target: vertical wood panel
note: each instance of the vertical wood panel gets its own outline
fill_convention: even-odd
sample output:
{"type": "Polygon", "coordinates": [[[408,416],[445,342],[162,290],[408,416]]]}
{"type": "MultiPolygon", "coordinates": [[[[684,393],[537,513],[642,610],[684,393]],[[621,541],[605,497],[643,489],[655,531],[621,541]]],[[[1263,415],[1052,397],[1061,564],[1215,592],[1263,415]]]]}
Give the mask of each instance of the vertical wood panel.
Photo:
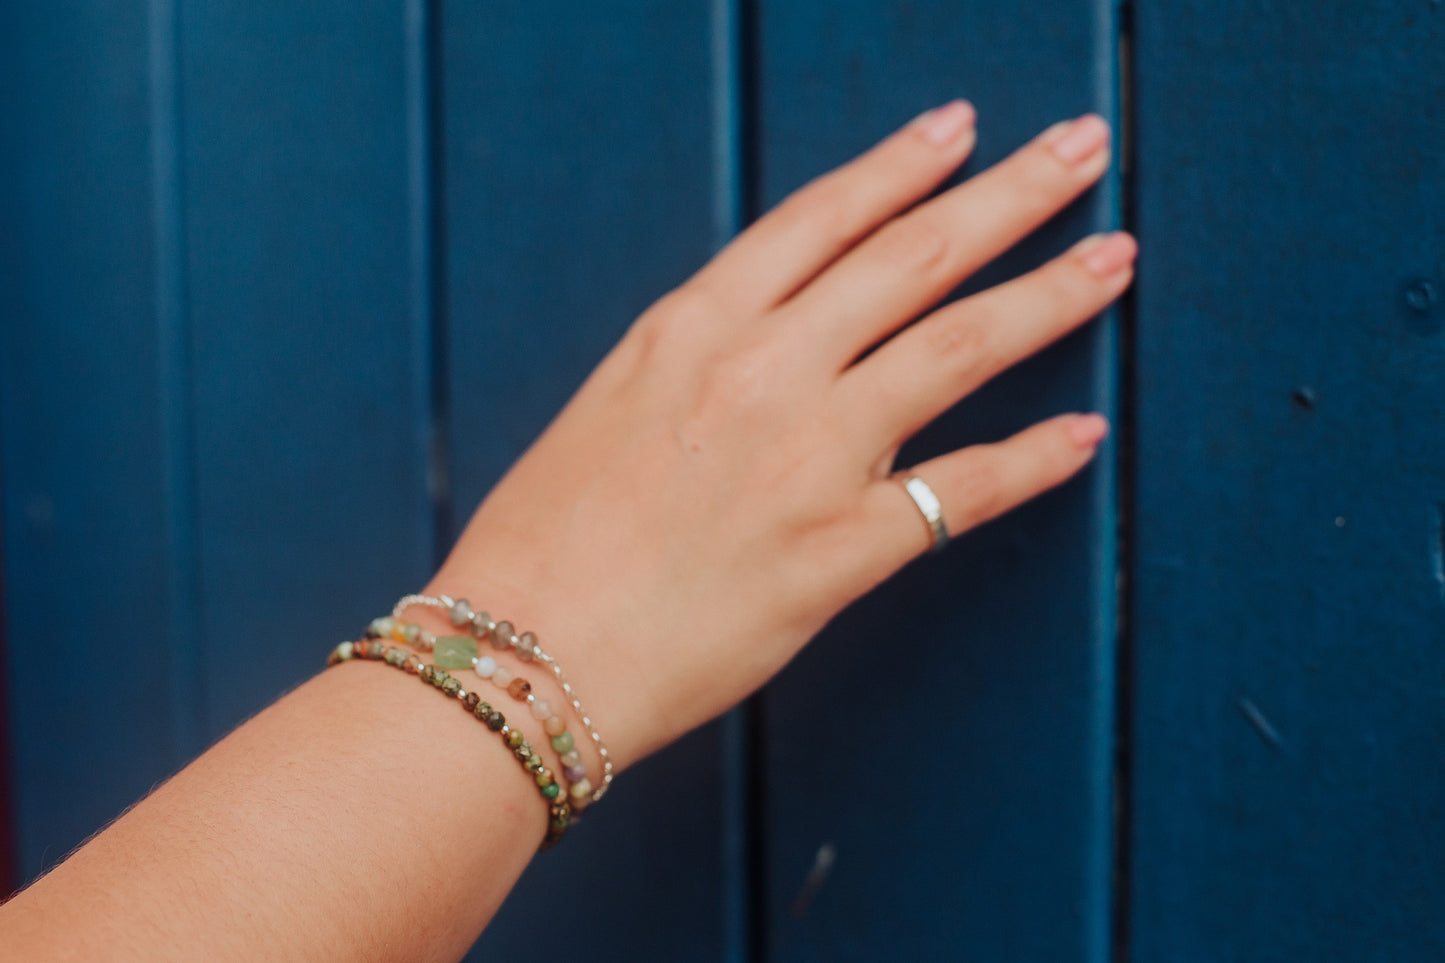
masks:
{"type": "MultiPolygon", "coordinates": [[[[840,618],[766,691],[764,732],[767,949],[777,960],[940,959],[1101,961],[1109,957],[1115,573],[1112,453],[1108,446],[1086,477],[919,563],[840,618]],[[836,854],[826,878],[807,882],[824,846],[836,854]]],[[[1115,27],[1111,4],[1083,0],[985,5],[777,0],[762,7],[762,193],[770,203],[826,167],[843,161],[918,112],[955,96],[969,96],[980,107],[981,141],[971,172],[996,160],[1051,122],[1089,110],[1114,114],[1115,27]]],[[[993,440],[1060,410],[1114,408],[1114,335],[1112,321],[1089,328],[993,384],[937,423],[904,452],[900,465],[964,443],[993,440]]],[[[1086,232],[1117,224],[1116,190],[1111,180],[975,281],[988,284],[1038,263],[1086,232]]]]}
{"type": "Polygon", "coordinates": [[[396,2],[340,0],[283,6],[214,1],[190,4],[182,23],[185,112],[184,142],[193,362],[203,681],[209,734],[219,733],[313,671],[328,640],[352,634],[426,577],[431,559],[425,476],[427,449],[416,358],[426,337],[424,262],[415,258],[417,190],[407,135],[421,136],[409,117],[406,10],[396,2]],[[236,672],[236,646],[245,646],[248,669],[236,672]]]}
{"type": "Polygon", "coordinates": [[[1445,308],[1445,9],[1424,0],[1292,4],[1170,0],[1138,8],[1139,206],[1144,268],[1139,282],[1137,648],[1131,955],[1138,960],[1434,960],[1445,954],[1445,819],[1439,755],[1445,734],[1445,603],[1442,599],[1440,506],[1445,500],[1445,406],[1441,403],[1445,308]]]}
{"type": "MultiPolygon", "coordinates": [[[[594,8],[547,0],[526,4],[445,4],[444,20],[449,456],[458,525],[540,430],[637,314],[698,267],[711,252],[715,240],[712,40],[709,4],[635,0],[594,8]]],[[[716,725],[625,774],[609,797],[559,849],[540,857],[479,944],[477,958],[507,959],[535,953],[537,934],[604,959],[714,959],[735,951],[737,933],[726,931],[725,872],[721,794],[728,760],[716,725]],[[558,893],[574,894],[576,912],[558,913],[558,893]]]]}
{"type": "Polygon", "coordinates": [[[7,92],[0,166],[0,316],[0,442],[3,446],[9,701],[21,878],[26,880],[54,862],[177,763],[169,703],[170,560],[166,537],[163,413],[160,406],[155,204],[149,124],[150,70],[147,11],[143,4],[8,4],[0,9],[0,58],[7,92]]]}

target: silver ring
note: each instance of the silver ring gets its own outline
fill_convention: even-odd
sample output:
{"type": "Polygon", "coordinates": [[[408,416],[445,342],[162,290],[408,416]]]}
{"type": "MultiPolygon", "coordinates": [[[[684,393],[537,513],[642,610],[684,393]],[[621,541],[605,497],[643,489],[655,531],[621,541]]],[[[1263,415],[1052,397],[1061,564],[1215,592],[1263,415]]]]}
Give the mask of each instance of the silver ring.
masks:
{"type": "Polygon", "coordinates": [[[911,474],[906,474],[898,476],[905,490],[912,499],[925,520],[933,539],[932,551],[937,552],[942,550],[950,538],[944,519],[941,503],[931,488],[918,476],[911,474]]]}

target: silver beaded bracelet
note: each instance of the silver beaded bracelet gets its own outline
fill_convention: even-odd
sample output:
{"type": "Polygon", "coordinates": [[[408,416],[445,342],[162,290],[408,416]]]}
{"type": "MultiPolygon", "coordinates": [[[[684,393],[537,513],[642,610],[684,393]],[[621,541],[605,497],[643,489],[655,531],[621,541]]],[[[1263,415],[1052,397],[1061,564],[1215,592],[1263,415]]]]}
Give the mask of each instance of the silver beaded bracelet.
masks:
{"type": "Polygon", "coordinates": [[[491,639],[501,642],[523,662],[535,661],[544,665],[551,671],[595,746],[602,761],[602,775],[599,786],[591,793],[590,800],[594,803],[601,800],[613,781],[614,768],[608,749],[556,659],[543,650],[535,634],[529,631],[518,634],[510,622],[495,622],[487,613],[474,611],[466,599],[454,599],[447,595],[431,596],[420,594],[409,594],[398,600],[391,613],[398,619],[407,608],[418,605],[444,610],[451,624],[459,628],[466,627],[479,639],[491,639]]]}

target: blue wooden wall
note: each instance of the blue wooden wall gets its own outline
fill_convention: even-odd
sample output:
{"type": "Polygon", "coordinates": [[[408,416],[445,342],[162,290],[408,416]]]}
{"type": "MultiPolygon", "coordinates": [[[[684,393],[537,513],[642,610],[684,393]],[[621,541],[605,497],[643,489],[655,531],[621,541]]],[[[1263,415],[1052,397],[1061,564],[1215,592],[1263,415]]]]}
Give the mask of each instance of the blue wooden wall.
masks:
{"type": "Polygon", "coordinates": [[[1445,535],[1445,9],[1435,0],[1272,2],[1002,0],[623,0],[607,5],[356,0],[267,5],[234,0],[59,0],[0,9],[0,494],[3,498],[4,693],[15,879],[29,879],[230,726],[314,669],[323,648],[422,579],[472,508],[632,318],[768,204],[932,104],[968,95],[982,115],[976,171],[1055,119],[1093,109],[1122,131],[1119,172],[975,282],[983,285],[1040,261],[1087,231],[1126,225],[1142,238],[1139,290],[1123,309],[999,380],[925,432],[905,458],[1003,434],[1057,410],[1092,407],[1114,414],[1122,432],[1084,478],[909,569],[842,616],[754,702],[632,771],[575,840],[538,861],[477,948],[488,959],[530,955],[537,927],[606,959],[1435,960],[1444,950],[1445,535]],[[589,913],[544,920],[539,892],[590,879],[589,913]],[[859,703],[895,725],[891,734],[856,719],[859,703]]]}

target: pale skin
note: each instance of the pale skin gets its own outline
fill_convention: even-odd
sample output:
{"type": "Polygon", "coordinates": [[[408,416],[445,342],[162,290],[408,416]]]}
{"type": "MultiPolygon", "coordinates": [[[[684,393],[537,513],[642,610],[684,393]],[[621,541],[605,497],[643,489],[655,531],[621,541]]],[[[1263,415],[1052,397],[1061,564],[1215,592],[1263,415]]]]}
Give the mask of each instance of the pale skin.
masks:
{"type": "MultiPolygon", "coordinates": [[[[927,200],[967,156],[975,141],[973,108],[957,101],[922,116],[854,162],[806,185],[639,318],[548,429],[481,505],[428,591],[461,596],[534,632],[566,669],[611,748],[618,772],[744,699],[774,675],[834,614],[930,547],[929,530],[893,475],[896,452],[909,436],[989,378],[1093,318],[1131,283],[1136,246],[1124,233],[1094,237],[1023,277],[937,309],[935,302],[1095,183],[1109,165],[1107,126],[1092,116],[1054,127],[995,167],[927,200]]],[[[456,960],[466,953],[532,857],[547,822],[537,789],[474,717],[389,665],[351,662],[321,674],[248,721],[0,910],[0,946],[27,960],[456,960]]],[[[1098,414],[1063,414],[997,443],[958,450],[911,468],[937,492],[955,536],[1065,481],[1090,462],[1108,427],[1098,414]]],[[[545,745],[540,723],[520,711],[507,713],[536,745],[545,745]]],[[[440,629],[437,614],[415,609],[415,621],[440,629]]]]}

